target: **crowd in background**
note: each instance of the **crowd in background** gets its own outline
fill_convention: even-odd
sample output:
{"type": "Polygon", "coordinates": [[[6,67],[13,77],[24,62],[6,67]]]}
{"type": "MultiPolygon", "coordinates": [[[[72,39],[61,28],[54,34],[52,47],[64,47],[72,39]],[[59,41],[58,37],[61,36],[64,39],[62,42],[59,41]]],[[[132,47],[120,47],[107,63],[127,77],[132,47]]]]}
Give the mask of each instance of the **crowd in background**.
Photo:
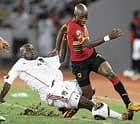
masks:
{"type": "Polygon", "coordinates": [[[124,76],[127,76],[133,79],[134,80],[139,79],[140,75],[140,10],[136,10],[133,12],[133,16],[132,20],[131,20],[129,25],[130,35],[129,39],[130,39],[131,55],[131,69],[129,70],[124,71],[124,76]]]}
{"type": "Polygon", "coordinates": [[[46,56],[50,50],[52,50],[55,46],[55,41],[57,33],[57,32],[60,27],[67,19],[71,18],[75,4],[82,2],[87,5],[92,2],[97,0],[44,0],[1,0],[0,3],[0,33],[3,34],[1,32],[5,32],[4,33],[3,37],[6,39],[8,39],[11,45],[12,46],[8,57],[6,56],[8,55],[1,55],[1,56],[0,60],[12,58],[12,60],[17,60],[19,53],[18,51],[20,47],[21,46],[26,43],[31,42],[32,42],[38,51],[41,56],[46,56]],[[9,32],[9,36],[7,36],[8,34],[9,32]]]}
{"type": "MultiPolygon", "coordinates": [[[[8,54],[6,53],[2,55],[0,55],[0,64],[4,64],[5,66],[6,60],[7,60],[11,62],[11,58],[14,61],[18,59],[19,55],[18,49],[24,44],[29,42],[33,43],[35,47],[41,56],[46,56],[50,50],[52,50],[55,46],[55,42],[57,33],[62,24],[64,24],[72,15],[74,7],[77,3],[81,2],[87,5],[88,5],[92,2],[99,1],[97,0],[0,0],[0,35],[9,41],[11,47],[8,54]]],[[[130,39],[131,47],[132,71],[129,71],[129,75],[135,75],[135,73],[140,73],[140,56],[136,57],[133,55],[134,49],[134,47],[139,45],[134,45],[134,41],[137,41],[134,39],[139,39],[137,32],[138,33],[140,29],[140,23],[139,19],[137,19],[140,15],[140,11],[136,10],[133,15],[134,18],[133,18],[129,27],[130,27],[130,39]]],[[[67,66],[69,62],[68,57],[69,59],[69,55],[67,55],[67,60],[66,58],[65,66],[67,66]]]]}

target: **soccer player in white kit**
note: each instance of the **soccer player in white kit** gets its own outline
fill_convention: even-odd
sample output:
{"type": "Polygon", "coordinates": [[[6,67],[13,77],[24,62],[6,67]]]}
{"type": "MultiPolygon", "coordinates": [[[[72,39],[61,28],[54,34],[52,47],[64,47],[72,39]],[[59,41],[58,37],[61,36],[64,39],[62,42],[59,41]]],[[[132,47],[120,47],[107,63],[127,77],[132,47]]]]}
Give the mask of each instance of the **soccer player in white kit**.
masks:
{"type": "MultiPolygon", "coordinates": [[[[29,87],[33,90],[39,93],[41,100],[47,102],[49,105],[54,106],[59,108],[63,107],[68,108],[78,108],[84,108],[90,110],[94,116],[96,115],[92,112],[94,112],[98,114],[98,119],[102,112],[109,113],[106,109],[102,111],[104,104],[96,104],[82,96],[82,93],[76,81],[63,81],[63,75],[61,71],[59,70],[60,64],[58,55],[51,57],[38,57],[32,44],[29,43],[24,45],[20,48],[20,53],[21,57],[14,65],[9,72],[7,76],[5,76],[4,81],[5,82],[2,90],[0,94],[0,102],[4,102],[4,98],[8,92],[14,80],[18,77],[26,82],[29,87]]],[[[110,114],[105,117],[111,117],[116,118],[122,120],[127,120],[128,118],[128,114],[120,114],[110,109],[110,114]]],[[[108,107],[104,108],[107,109],[107,108],[108,107]]]]}

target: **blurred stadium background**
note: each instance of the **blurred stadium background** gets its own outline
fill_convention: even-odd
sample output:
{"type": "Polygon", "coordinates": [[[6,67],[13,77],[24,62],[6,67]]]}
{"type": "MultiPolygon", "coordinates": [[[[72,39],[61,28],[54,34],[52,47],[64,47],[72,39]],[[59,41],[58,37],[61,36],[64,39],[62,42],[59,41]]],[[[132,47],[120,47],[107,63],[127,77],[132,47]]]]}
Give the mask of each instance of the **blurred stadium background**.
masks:
{"type": "MultiPolygon", "coordinates": [[[[38,51],[40,55],[45,56],[48,52],[54,48],[55,44],[56,35],[58,30],[62,24],[72,16],[73,9],[78,0],[0,0],[0,36],[1,36],[8,40],[12,47],[8,54],[0,55],[0,63],[1,67],[5,66],[6,67],[10,66],[13,61],[17,59],[18,55],[18,49],[20,45],[26,42],[32,42],[38,51]],[[21,15],[16,14],[18,11],[22,13],[21,15]],[[21,9],[24,8],[24,10],[21,9]]],[[[125,33],[124,36],[111,43],[107,43],[97,47],[97,51],[99,51],[113,66],[118,72],[122,72],[124,70],[129,68],[131,60],[130,57],[129,31],[128,26],[130,22],[134,10],[139,9],[140,1],[138,0],[108,0],[80,0],[84,3],[88,5],[89,15],[88,26],[91,38],[101,36],[110,31],[115,27],[121,27],[125,33]]],[[[69,55],[65,63],[66,68],[70,67],[69,66],[69,55]]]]}

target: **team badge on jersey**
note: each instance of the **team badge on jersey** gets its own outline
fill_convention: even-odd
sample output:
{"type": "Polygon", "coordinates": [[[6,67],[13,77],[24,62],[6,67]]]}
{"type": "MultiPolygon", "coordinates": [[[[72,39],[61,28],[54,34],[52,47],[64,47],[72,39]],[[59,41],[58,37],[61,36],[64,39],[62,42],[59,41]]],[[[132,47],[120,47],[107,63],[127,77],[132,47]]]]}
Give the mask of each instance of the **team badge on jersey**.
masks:
{"type": "Polygon", "coordinates": [[[82,32],[79,30],[77,30],[76,33],[76,35],[78,39],[82,38],[82,32]]]}

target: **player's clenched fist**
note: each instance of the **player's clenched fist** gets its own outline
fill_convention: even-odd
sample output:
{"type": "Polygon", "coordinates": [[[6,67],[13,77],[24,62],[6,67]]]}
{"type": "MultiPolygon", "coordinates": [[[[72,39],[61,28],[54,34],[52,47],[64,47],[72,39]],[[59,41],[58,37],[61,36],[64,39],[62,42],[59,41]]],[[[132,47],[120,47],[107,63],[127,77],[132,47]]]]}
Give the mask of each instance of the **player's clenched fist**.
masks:
{"type": "Polygon", "coordinates": [[[9,45],[8,42],[1,37],[0,38],[0,52],[1,52],[8,49],[9,45]]]}

